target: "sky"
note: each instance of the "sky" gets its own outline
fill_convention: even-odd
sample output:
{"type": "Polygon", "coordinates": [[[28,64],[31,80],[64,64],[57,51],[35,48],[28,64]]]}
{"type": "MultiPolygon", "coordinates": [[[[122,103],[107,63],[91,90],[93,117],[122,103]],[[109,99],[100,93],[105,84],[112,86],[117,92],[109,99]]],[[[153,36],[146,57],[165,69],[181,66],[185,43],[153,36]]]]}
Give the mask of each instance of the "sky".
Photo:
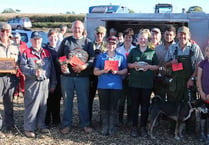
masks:
{"type": "Polygon", "coordinates": [[[202,7],[204,12],[209,13],[209,0],[0,0],[0,12],[1,12],[6,8],[11,8],[15,10],[18,9],[22,11],[19,13],[63,13],[70,12],[74,11],[77,14],[82,13],[86,13],[88,12],[88,8],[89,6],[98,5],[104,5],[111,4],[122,5],[127,7],[132,10],[136,13],[140,12],[141,13],[153,13],[155,4],[160,3],[169,3],[173,5],[173,11],[176,12],[181,12],[184,7],[187,11],[190,6],[194,6],[197,5],[202,7]]]}

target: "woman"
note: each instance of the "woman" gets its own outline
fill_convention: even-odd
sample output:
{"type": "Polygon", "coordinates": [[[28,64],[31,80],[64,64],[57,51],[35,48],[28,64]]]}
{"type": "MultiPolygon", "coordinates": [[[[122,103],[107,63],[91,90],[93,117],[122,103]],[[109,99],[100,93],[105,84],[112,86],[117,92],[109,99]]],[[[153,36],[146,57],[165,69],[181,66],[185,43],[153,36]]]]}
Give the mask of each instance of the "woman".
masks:
{"type": "Polygon", "coordinates": [[[105,135],[111,135],[115,133],[115,123],[117,116],[117,106],[118,100],[121,95],[122,85],[122,75],[125,75],[127,72],[127,67],[126,60],[124,56],[116,52],[115,50],[117,46],[117,38],[114,36],[110,36],[107,40],[107,45],[108,51],[98,56],[96,62],[94,70],[94,75],[98,76],[98,85],[97,85],[99,97],[100,97],[102,124],[102,134],[105,135]]]}
{"type": "Polygon", "coordinates": [[[153,83],[153,71],[158,69],[158,60],[155,51],[150,48],[148,48],[148,43],[149,31],[146,29],[139,31],[138,38],[138,44],[139,44],[136,48],[132,49],[128,56],[128,67],[130,70],[129,84],[132,106],[132,116],[133,128],[130,136],[137,137],[138,135],[137,127],[138,123],[138,115],[139,103],[141,106],[141,113],[140,130],[141,136],[145,136],[147,134],[146,131],[146,126],[148,115],[148,111],[150,99],[151,91],[152,93],[153,83]]]}
{"type": "MultiPolygon", "coordinates": [[[[197,80],[197,84],[198,90],[200,94],[201,98],[205,103],[206,106],[209,110],[209,74],[208,76],[209,68],[209,46],[207,46],[205,50],[205,60],[201,61],[198,68],[197,80]]],[[[207,137],[207,121],[208,113],[201,113],[201,120],[200,124],[201,128],[200,140],[202,141],[206,141],[206,143],[209,143],[209,139],[207,137]]]]}

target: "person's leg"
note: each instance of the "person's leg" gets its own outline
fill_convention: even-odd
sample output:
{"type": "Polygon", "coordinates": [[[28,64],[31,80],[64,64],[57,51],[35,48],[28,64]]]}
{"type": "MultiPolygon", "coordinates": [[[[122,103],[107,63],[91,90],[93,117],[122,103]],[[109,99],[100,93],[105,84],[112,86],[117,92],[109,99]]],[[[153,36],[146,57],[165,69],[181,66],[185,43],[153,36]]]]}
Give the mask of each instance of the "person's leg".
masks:
{"type": "Polygon", "coordinates": [[[111,135],[115,133],[115,128],[117,116],[117,107],[118,101],[121,95],[121,90],[112,90],[114,89],[110,90],[110,99],[109,97],[110,101],[109,103],[110,109],[109,124],[109,134],[111,135]]]}
{"type": "Polygon", "coordinates": [[[53,97],[53,93],[49,93],[49,95],[47,101],[47,109],[46,113],[45,122],[46,126],[48,126],[49,128],[49,126],[52,122],[52,115],[51,117],[52,113],[52,109],[56,106],[53,105],[54,100],[53,99],[54,95],[53,97]]]}
{"type": "Polygon", "coordinates": [[[5,117],[4,122],[4,126],[9,130],[13,128],[14,126],[14,118],[13,114],[14,116],[13,109],[13,97],[17,86],[18,80],[16,76],[15,75],[12,75],[4,77],[4,81],[6,82],[5,86],[6,85],[4,92],[6,92],[2,95],[4,95],[3,98],[4,112],[5,114],[4,119],[5,117]]]}
{"type": "Polygon", "coordinates": [[[57,84],[57,86],[53,94],[54,95],[53,98],[53,103],[52,103],[54,107],[52,109],[52,124],[57,126],[57,125],[61,123],[60,114],[60,107],[61,93],[61,89],[60,84],[61,83],[57,84]]]}
{"type": "Polygon", "coordinates": [[[73,77],[70,77],[62,75],[61,78],[61,87],[62,95],[64,99],[63,106],[63,125],[64,129],[66,127],[70,127],[72,124],[72,111],[73,105],[74,89],[74,82],[73,77]]]}
{"type": "Polygon", "coordinates": [[[110,95],[109,94],[109,90],[103,89],[98,89],[99,99],[101,106],[100,106],[102,125],[102,129],[101,133],[104,135],[108,135],[109,125],[109,99],[110,95]]]}
{"type": "Polygon", "coordinates": [[[40,105],[39,110],[37,115],[38,123],[37,125],[39,129],[44,129],[46,128],[45,121],[47,106],[48,91],[49,89],[49,79],[42,81],[40,84],[41,91],[40,89],[38,96],[37,95],[36,99],[39,99],[40,103],[40,105]]]}
{"type": "Polygon", "coordinates": [[[92,75],[88,78],[90,79],[89,90],[89,113],[90,123],[92,119],[93,104],[94,98],[96,94],[97,87],[97,83],[98,81],[97,76],[92,75]]]}
{"type": "Polygon", "coordinates": [[[138,136],[138,132],[137,128],[138,124],[138,119],[139,107],[140,97],[139,99],[140,94],[140,90],[141,89],[137,88],[130,87],[130,93],[132,105],[132,110],[131,108],[132,112],[132,123],[133,129],[132,127],[131,135],[132,137],[136,137],[138,136]]]}
{"type": "Polygon", "coordinates": [[[78,107],[80,122],[80,126],[83,128],[90,125],[89,114],[89,109],[88,105],[89,101],[88,102],[89,96],[88,97],[89,93],[89,79],[86,77],[76,77],[78,78],[74,78],[75,83],[75,87],[78,101],[78,107]]]}
{"type": "Polygon", "coordinates": [[[141,97],[140,95],[141,99],[141,118],[140,125],[141,135],[144,136],[147,134],[146,131],[146,126],[148,118],[148,111],[150,103],[150,97],[152,90],[153,89],[141,89],[141,97]]]}

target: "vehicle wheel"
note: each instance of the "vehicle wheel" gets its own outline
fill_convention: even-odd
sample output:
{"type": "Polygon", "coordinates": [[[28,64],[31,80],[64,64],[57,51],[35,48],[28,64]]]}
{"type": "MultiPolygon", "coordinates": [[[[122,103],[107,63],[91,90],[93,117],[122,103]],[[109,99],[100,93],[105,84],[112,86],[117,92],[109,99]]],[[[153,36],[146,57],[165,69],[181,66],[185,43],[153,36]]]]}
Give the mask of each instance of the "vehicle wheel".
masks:
{"type": "Polygon", "coordinates": [[[21,29],[21,26],[19,25],[18,24],[17,29],[21,29]]]}

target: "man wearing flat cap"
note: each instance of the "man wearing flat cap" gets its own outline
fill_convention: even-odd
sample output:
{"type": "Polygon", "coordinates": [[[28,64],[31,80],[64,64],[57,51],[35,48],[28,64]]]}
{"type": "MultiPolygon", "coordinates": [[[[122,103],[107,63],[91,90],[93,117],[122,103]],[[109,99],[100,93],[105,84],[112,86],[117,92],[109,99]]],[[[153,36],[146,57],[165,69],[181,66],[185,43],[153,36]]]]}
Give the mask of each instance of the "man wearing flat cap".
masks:
{"type": "Polygon", "coordinates": [[[167,53],[165,58],[166,64],[166,66],[172,68],[172,72],[171,73],[173,80],[170,84],[169,86],[168,93],[168,100],[171,99],[171,101],[176,101],[174,102],[178,103],[181,101],[186,101],[189,99],[187,93],[188,95],[187,89],[195,86],[194,85],[194,84],[196,76],[196,68],[198,64],[202,59],[203,61],[203,55],[198,45],[190,42],[191,36],[189,28],[185,26],[181,26],[183,27],[178,28],[177,35],[178,41],[177,43],[170,46],[167,53]]]}
{"type": "MultiPolygon", "coordinates": [[[[13,97],[18,81],[16,74],[10,73],[4,73],[0,72],[0,99],[3,98],[4,111],[4,115],[2,132],[5,132],[12,131],[14,127],[13,108],[13,97]]],[[[0,26],[0,58],[14,58],[16,63],[17,64],[18,64],[19,56],[19,51],[17,46],[10,40],[11,30],[11,26],[8,24],[4,24],[0,26]]],[[[0,116],[0,121],[1,119],[1,114],[0,116]]],[[[1,129],[1,125],[0,123],[0,127],[1,129]]]]}
{"type": "Polygon", "coordinates": [[[53,92],[55,88],[57,83],[56,79],[56,75],[50,52],[47,50],[42,48],[41,43],[42,45],[42,38],[39,32],[38,31],[34,31],[31,36],[31,41],[32,47],[29,48],[24,51],[21,57],[20,66],[21,71],[22,71],[25,76],[25,83],[24,104],[25,108],[24,117],[24,129],[26,137],[35,138],[35,132],[38,128],[40,133],[48,133],[49,131],[46,127],[45,123],[45,119],[47,106],[47,100],[49,91],[53,92]]]}
{"type": "MultiPolygon", "coordinates": [[[[95,56],[94,65],[95,63],[97,56],[101,54],[102,53],[107,51],[106,45],[106,41],[105,43],[104,39],[106,35],[106,29],[105,27],[100,25],[101,26],[98,26],[95,30],[95,40],[93,42],[93,47],[95,54],[95,56]]],[[[89,117],[91,122],[92,118],[92,109],[94,98],[96,94],[98,78],[97,76],[93,75],[93,68],[92,68],[89,78],[90,82],[89,97],[89,117]]]]}

